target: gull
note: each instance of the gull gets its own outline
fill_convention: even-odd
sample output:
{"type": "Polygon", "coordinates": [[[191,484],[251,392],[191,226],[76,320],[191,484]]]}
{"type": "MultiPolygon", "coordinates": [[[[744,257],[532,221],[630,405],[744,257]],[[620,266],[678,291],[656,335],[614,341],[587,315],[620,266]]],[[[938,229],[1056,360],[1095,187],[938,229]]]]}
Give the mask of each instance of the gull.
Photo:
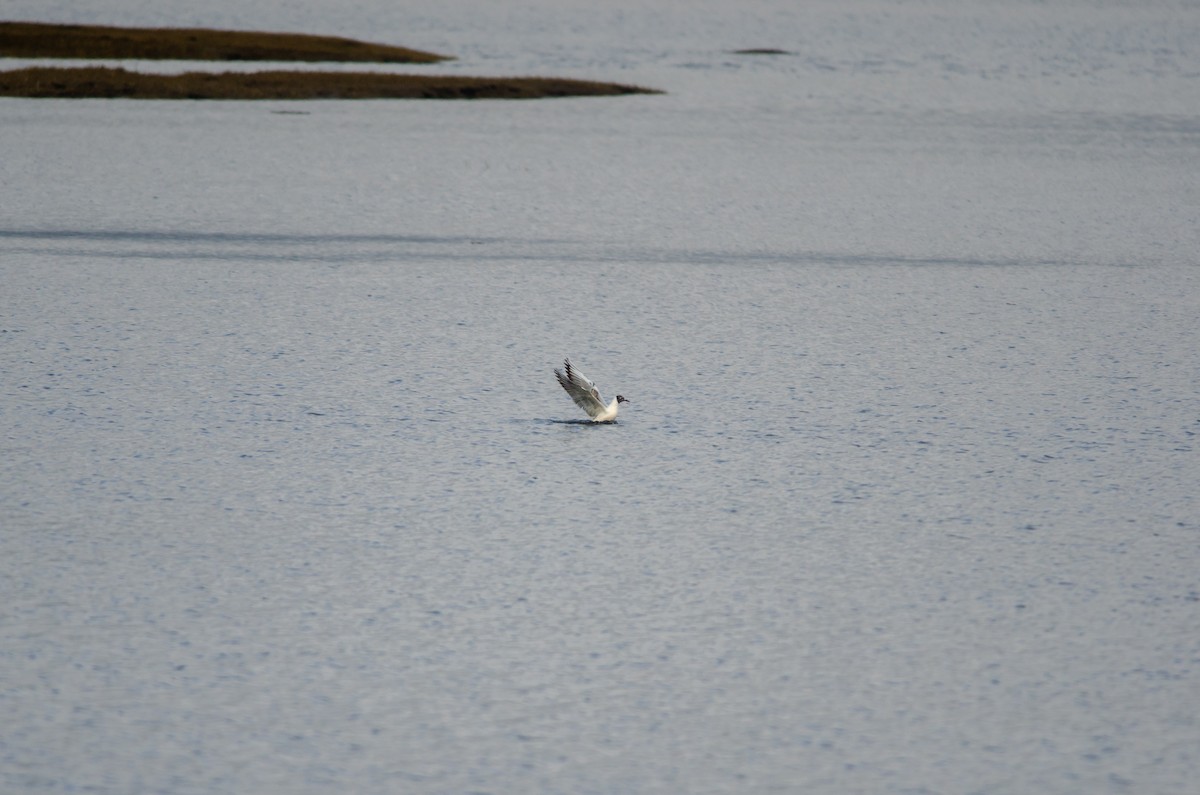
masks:
{"type": "Polygon", "coordinates": [[[606,406],[593,382],[571,364],[569,358],[564,360],[564,370],[555,369],[555,374],[559,383],[577,405],[587,413],[593,422],[611,422],[616,419],[620,403],[631,401],[619,394],[606,406]]]}

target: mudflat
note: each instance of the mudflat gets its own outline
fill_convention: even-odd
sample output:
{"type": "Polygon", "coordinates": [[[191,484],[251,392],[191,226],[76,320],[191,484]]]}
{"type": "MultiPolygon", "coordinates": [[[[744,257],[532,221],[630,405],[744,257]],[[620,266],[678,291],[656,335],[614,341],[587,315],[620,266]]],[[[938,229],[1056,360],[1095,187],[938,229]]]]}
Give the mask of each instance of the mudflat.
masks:
{"type": "Polygon", "coordinates": [[[396,46],[364,42],[344,38],[303,34],[205,29],[139,28],[18,22],[0,22],[0,56],[26,58],[247,61],[358,62],[393,63],[429,63],[453,59],[448,56],[396,46]]]}
{"type": "Polygon", "coordinates": [[[69,68],[36,67],[0,73],[0,96],[47,98],[216,99],[262,100],[267,99],[525,99],[576,96],[605,96],[659,92],[633,86],[557,78],[496,78],[393,74],[369,72],[269,71],[253,72],[192,72],[175,75],[149,74],[114,68],[69,68]]]}
{"type": "MultiPolygon", "coordinates": [[[[229,99],[525,99],[574,96],[604,96],[661,92],[628,85],[550,77],[487,77],[327,71],[191,72],[180,74],[160,74],[97,66],[63,67],[33,67],[0,72],[0,96],[39,98],[229,99]]],[[[298,34],[200,29],[159,29],[10,22],[0,22],[0,57],[75,59],[317,62],[430,63],[453,59],[448,56],[406,48],[333,37],[298,34]]]]}

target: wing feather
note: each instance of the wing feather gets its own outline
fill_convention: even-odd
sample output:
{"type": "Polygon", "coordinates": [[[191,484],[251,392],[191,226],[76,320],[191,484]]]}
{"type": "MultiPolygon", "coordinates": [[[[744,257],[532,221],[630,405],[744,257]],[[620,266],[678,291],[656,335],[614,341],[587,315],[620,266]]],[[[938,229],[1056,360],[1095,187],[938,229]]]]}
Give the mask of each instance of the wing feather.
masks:
{"type": "Polygon", "coordinates": [[[593,418],[602,413],[606,408],[594,383],[572,365],[568,358],[564,360],[564,369],[555,369],[556,378],[562,387],[577,405],[593,418]]]}

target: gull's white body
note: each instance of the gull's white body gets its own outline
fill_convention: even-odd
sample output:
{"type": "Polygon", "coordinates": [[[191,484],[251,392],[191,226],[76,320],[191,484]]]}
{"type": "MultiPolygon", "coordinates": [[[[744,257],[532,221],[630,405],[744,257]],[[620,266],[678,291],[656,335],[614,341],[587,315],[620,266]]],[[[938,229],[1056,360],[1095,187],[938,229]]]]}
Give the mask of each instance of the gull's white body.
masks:
{"type": "Polygon", "coordinates": [[[617,417],[620,403],[629,401],[619,394],[607,406],[601,398],[595,384],[577,369],[576,369],[567,358],[564,362],[564,369],[554,371],[559,383],[577,405],[587,413],[593,422],[613,422],[617,417]]]}

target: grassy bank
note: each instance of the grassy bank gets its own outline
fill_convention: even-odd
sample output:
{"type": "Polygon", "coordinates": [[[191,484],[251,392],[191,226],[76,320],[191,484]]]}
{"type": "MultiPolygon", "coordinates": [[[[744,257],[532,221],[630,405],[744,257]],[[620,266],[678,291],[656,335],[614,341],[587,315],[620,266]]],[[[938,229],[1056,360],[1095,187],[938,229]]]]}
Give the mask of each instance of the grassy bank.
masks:
{"type": "Polygon", "coordinates": [[[343,38],[297,34],[199,29],[156,29],[12,22],[0,22],[0,57],[22,58],[255,61],[426,63],[448,60],[447,56],[400,47],[362,42],[343,38]]]}
{"type": "Polygon", "coordinates": [[[291,71],[234,72],[217,73],[195,72],[176,75],[147,74],[108,68],[35,68],[0,72],[0,96],[51,98],[227,99],[261,100],[266,99],[522,99],[575,96],[605,96],[656,92],[631,86],[555,78],[488,78],[398,74],[291,71]]]}

